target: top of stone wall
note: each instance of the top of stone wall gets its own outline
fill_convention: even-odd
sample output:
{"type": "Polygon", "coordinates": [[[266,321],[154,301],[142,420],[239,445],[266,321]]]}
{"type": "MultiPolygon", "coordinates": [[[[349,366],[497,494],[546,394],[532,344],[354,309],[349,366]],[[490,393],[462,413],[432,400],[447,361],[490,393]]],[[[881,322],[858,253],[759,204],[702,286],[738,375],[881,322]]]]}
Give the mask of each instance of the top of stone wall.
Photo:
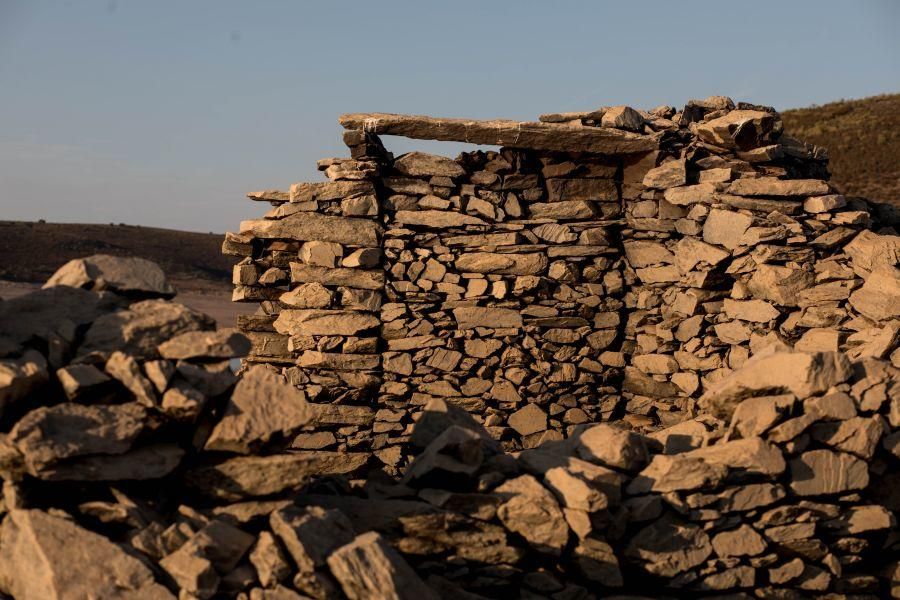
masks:
{"type": "MultiPolygon", "coordinates": [[[[596,153],[601,154],[629,154],[658,150],[661,134],[655,133],[647,135],[607,126],[589,126],[567,122],[522,122],[510,120],[476,120],[382,113],[356,113],[342,115],[338,121],[347,130],[363,130],[369,133],[381,135],[394,135],[417,139],[461,142],[540,150],[596,153]]],[[[638,114],[642,126],[643,118],[638,114]]]]}

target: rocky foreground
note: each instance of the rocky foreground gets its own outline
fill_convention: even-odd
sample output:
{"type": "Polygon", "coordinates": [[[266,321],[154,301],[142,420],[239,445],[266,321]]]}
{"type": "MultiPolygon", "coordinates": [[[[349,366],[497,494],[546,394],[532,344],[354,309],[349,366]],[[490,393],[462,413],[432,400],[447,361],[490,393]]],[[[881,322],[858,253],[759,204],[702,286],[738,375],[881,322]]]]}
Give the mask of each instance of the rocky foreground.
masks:
{"type": "Polygon", "coordinates": [[[895,513],[900,507],[900,371],[888,361],[833,352],[804,353],[773,343],[703,394],[701,415],[646,436],[611,423],[578,425],[569,437],[509,455],[468,412],[435,398],[416,414],[410,440],[418,453],[398,479],[375,468],[370,453],[289,450],[292,440],[327,424],[341,405],[314,405],[270,366],[252,366],[238,379],[228,363],[248,351],[248,340],[168,298],[174,294],[158,267],[146,261],[93,257],[66,265],[38,292],[0,304],[0,473],[4,478],[0,535],[0,591],[16,599],[93,598],[407,599],[456,598],[865,598],[900,597],[900,548],[895,513]]]}

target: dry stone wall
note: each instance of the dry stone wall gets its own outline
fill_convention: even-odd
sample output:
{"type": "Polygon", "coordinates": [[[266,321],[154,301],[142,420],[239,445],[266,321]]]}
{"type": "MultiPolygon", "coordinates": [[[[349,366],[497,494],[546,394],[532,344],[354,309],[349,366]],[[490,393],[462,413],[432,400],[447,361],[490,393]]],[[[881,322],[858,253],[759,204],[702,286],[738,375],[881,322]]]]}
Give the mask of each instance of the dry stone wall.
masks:
{"type": "Polygon", "coordinates": [[[264,219],[246,222],[225,240],[225,252],[245,257],[235,269],[235,300],[262,301],[259,313],[238,323],[253,342],[252,361],[278,364],[315,400],[332,431],[298,439],[299,447],[369,448],[391,469],[402,465],[413,422],[424,407],[444,401],[465,408],[510,451],[568,437],[581,423],[621,420],[644,432],[674,425],[697,413],[697,397],[768,346],[845,352],[850,356],[900,359],[897,349],[900,309],[900,238],[866,201],[842,196],[827,184],[826,154],[785,135],[775,110],[715,97],[689,103],[680,113],[666,106],[645,112],[623,107],[542,116],[540,123],[488,122],[376,114],[342,116],[350,158],[319,161],[329,182],[295,184],[289,192],[264,191],[249,196],[275,205],[264,219]],[[455,159],[414,152],[395,158],[383,148],[379,134],[502,145],[501,151],[465,152],[455,159]]]}
{"type": "MultiPolygon", "coordinates": [[[[396,476],[384,472],[370,451],[298,450],[296,439],[353,438],[352,426],[336,427],[333,415],[366,407],[307,400],[307,395],[268,365],[254,365],[236,377],[229,360],[247,355],[251,342],[232,330],[216,331],[213,319],[169,299],[175,292],[157,265],[142,260],[98,255],[69,262],[40,290],[0,303],[0,597],[21,600],[79,598],[392,599],[396,600],[669,598],[877,600],[900,597],[900,475],[900,369],[886,360],[834,352],[805,352],[769,345],[702,393],[700,415],[644,435],[626,422],[575,424],[566,438],[510,453],[450,395],[431,398],[410,431],[414,457],[396,476]]],[[[362,398],[348,386],[336,389],[335,403],[362,398]]],[[[308,369],[307,391],[330,371],[308,369]]],[[[357,435],[372,435],[371,427],[358,426],[357,435]]],[[[374,453],[383,460],[393,445],[374,453]]]]}
{"type": "MultiPolygon", "coordinates": [[[[622,212],[618,192],[619,160],[590,156],[576,164],[565,156],[522,150],[505,150],[499,153],[472,152],[455,161],[411,153],[399,158],[383,182],[389,194],[385,201],[385,262],[388,302],[382,309],[384,383],[379,402],[400,413],[443,397],[482,417],[488,430],[501,441],[515,435],[523,446],[532,447],[547,439],[560,439],[567,426],[604,419],[600,412],[612,409],[598,401],[603,394],[614,395],[620,373],[615,361],[602,362],[602,354],[615,343],[622,305],[622,263],[615,225],[622,212]]],[[[401,434],[402,422],[393,428],[401,434]]]]}

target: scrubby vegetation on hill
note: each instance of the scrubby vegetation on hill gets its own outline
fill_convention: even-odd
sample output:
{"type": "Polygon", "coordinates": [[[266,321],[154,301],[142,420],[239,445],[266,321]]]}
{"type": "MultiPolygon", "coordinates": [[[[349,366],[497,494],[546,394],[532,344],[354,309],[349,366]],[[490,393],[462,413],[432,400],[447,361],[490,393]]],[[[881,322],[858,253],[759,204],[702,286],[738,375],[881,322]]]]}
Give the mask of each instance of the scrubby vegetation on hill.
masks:
{"type": "Polygon", "coordinates": [[[782,115],[786,131],[799,139],[827,148],[830,156],[830,169],[833,175],[832,180],[846,194],[856,195],[900,205],[900,128],[896,127],[900,111],[900,94],[890,94],[855,100],[843,100],[819,106],[784,111],[782,115]]]}

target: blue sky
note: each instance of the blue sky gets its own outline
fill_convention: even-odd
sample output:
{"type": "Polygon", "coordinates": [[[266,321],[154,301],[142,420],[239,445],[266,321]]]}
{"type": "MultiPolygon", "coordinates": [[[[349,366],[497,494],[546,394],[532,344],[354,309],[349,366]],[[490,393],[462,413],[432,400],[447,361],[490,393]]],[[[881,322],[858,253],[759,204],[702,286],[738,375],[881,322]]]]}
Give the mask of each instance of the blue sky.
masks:
{"type": "MultiPolygon", "coordinates": [[[[787,108],[900,90],[900,3],[893,0],[758,0],[754,2],[546,1],[370,1],[366,2],[103,0],[56,1],[0,0],[0,219],[127,223],[216,232],[235,229],[241,219],[258,216],[266,208],[246,201],[244,192],[320,178],[314,163],[319,158],[345,155],[336,118],[343,112],[397,112],[478,118],[500,117],[533,119],[540,113],[626,103],[641,109],[716,94],[787,108]]],[[[385,140],[395,154],[412,148],[456,154],[459,145],[385,140]]]]}

